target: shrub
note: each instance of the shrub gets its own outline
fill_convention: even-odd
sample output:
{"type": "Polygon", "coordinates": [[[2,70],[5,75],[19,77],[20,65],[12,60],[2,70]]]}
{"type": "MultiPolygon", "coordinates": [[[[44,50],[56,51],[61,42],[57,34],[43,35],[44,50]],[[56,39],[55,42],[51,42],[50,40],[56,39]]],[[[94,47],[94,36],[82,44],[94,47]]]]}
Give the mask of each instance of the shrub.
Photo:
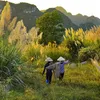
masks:
{"type": "Polygon", "coordinates": [[[9,86],[9,89],[11,89],[11,85],[14,86],[18,84],[19,84],[23,83],[19,76],[18,75],[18,71],[19,73],[18,68],[21,64],[20,55],[20,54],[19,50],[14,46],[10,44],[9,44],[1,39],[0,42],[0,81],[4,81],[5,82],[5,86],[7,90],[9,86]]]}
{"type": "Polygon", "coordinates": [[[52,58],[54,61],[58,61],[56,60],[61,56],[65,58],[66,59],[70,59],[70,56],[68,52],[68,49],[61,46],[57,46],[56,44],[47,44],[49,45],[45,47],[45,55],[52,58]]]}
{"type": "Polygon", "coordinates": [[[95,46],[88,46],[88,47],[80,49],[79,54],[79,60],[81,61],[85,61],[89,59],[89,58],[93,58],[96,57],[97,53],[96,48],[95,46]]]}

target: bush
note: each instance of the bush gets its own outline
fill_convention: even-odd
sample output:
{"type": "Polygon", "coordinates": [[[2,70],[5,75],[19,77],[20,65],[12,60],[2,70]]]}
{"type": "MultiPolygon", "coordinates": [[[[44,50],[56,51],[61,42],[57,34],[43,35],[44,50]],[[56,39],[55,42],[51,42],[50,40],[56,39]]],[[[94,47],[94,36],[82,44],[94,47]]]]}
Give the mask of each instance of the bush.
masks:
{"type": "Polygon", "coordinates": [[[17,70],[17,66],[18,66],[20,62],[20,58],[19,51],[12,45],[8,44],[1,40],[0,43],[0,65],[1,63],[0,68],[0,73],[1,77],[0,75],[1,80],[6,79],[11,76],[14,75],[14,74],[17,70]]]}
{"type": "Polygon", "coordinates": [[[88,47],[80,49],[79,54],[79,60],[81,61],[85,61],[90,59],[88,58],[92,58],[96,57],[97,53],[96,49],[98,49],[94,46],[88,46],[88,47]]]}
{"type": "Polygon", "coordinates": [[[66,59],[70,59],[71,58],[68,52],[68,49],[61,46],[57,46],[53,44],[49,44],[49,45],[45,47],[45,54],[47,57],[51,57],[54,61],[58,61],[56,60],[61,56],[65,58],[66,59]]]}
{"type": "Polygon", "coordinates": [[[19,76],[19,74],[18,76],[19,72],[18,68],[21,64],[20,53],[18,49],[14,46],[10,44],[7,43],[7,40],[6,42],[1,39],[0,42],[0,81],[5,82],[5,89],[9,90],[13,87],[12,86],[20,85],[19,84],[21,85],[23,82],[19,76]]]}

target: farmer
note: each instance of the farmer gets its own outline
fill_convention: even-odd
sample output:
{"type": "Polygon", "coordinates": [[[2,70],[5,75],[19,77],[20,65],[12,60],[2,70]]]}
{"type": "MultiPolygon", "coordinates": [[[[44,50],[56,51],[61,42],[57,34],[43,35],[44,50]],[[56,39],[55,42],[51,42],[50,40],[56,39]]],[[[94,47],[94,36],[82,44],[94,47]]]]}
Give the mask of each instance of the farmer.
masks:
{"type": "Polygon", "coordinates": [[[59,63],[60,69],[59,81],[60,80],[62,80],[64,76],[64,71],[65,73],[64,69],[64,65],[68,63],[69,61],[70,60],[64,61],[66,60],[62,57],[60,57],[56,60],[59,61],[60,65],[59,63]]]}
{"type": "Polygon", "coordinates": [[[46,69],[53,69],[55,72],[55,78],[59,78],[59,80],[62,80],[64,75],[64,65],[68,63],[69,61],[70,60],[64,61],[66,60],[62,57],[60,57],[56,60],[59,61],[55,63],[51,65],[50,64],[47,68],[46,66],[46,69]]]}
{"type": "Polygon", "coordinates": [[[53,63],[53,60],[49,57],[44,61],[46,61],[46,65],[45,63],[44,69],[42,75],[45,73],[45,69],[46,71],[46,83],[49,84],[51,83],[52,75],[52,69],[46,69],[46,67],[47,67],[53,63]]]}

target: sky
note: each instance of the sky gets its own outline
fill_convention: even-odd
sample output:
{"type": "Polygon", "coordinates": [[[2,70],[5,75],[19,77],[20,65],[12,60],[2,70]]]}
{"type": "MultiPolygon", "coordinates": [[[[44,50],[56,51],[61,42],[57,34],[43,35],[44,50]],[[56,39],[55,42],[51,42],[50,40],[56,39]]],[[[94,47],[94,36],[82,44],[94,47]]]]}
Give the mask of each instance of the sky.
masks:
{"type": "Polygon", "coordinates": [[[100,18],[100,11],[99,13],[100,5],[100,0],[6,0],[4,1],[9,1],[15,3],[25,2],[36,5],[39,10],[43,10],[54,7],[58,6],[62,6],[66,11],[72,13],[74,15],[78,14],[79,13],[83,15],[92,16],[94,16],[100,18]]]}

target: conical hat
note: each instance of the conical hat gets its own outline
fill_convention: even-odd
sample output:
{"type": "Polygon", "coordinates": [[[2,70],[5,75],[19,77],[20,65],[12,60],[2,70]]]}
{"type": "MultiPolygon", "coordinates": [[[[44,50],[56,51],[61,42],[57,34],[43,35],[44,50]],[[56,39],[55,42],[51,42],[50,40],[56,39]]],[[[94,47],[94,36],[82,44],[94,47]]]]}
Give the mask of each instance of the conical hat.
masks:
{"type": "Polygon", "coordinates": [[[54,61],[49,57],[47,57],[45,61],[54,61]]]}
{"type": "Polygon", "coordinates": [[[60,57],[56,60],[59,61],[64,61],[66,60],[62,57],[60,57]]]}

